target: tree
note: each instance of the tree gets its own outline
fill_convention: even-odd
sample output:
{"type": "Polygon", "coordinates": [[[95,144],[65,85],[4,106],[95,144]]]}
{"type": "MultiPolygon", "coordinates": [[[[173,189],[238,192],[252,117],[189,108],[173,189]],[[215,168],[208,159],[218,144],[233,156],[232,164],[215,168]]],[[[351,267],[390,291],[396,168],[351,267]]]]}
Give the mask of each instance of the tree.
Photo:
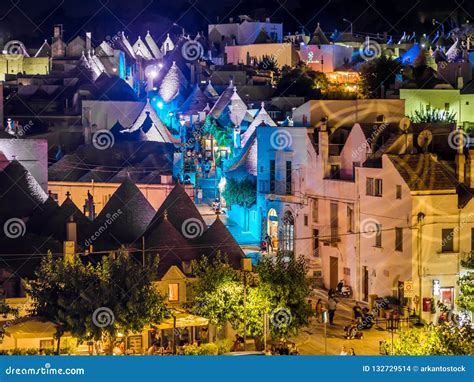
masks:
{"type": "Polygon", "coordinates": [[[28,291],[34,302],[32,313],[57,324],[56,338],[58,339],[57,352],[59,352],[61,336],[66,330],[79,339],[97,340],[102,338],[113,339],[119,330],[125,333],[141,331],[145,325],[151,322],[158,323],[167,315],[164,299],[155,288],[152,283],[158,264],[158,259],[147,258],[145,267],[137,263],[124,251],[118,251],[117,255],[111,254],[103,257],[97,265],[84,264],[79,256],[74,256],[67,260],[61,257],[54,258],[50,253],[44,258],[35,274],[36,278],[28,285],[28,291]]]}
{"type": "Polygon", "coordinates": [[[280,71],[279,70],[278,64],[277,60],[274,55],[263,55],[261,60],[258,64],[258,69],[263,70],[268,70],[274,72],[275,75],[278,75],[280,71]]]}
{"type": "Polygon", "coordinates": [[[232,153],[233,147],[233,130],[231,126],[226,127],[222,127],[218,126],[214,118],[208,115],[206,118],[203,129],[203,135],[210,134],[214,138],[216,142],[219,147],[224,147],[228,148],[232,153]]]}
{"type": "MultiPolygon", "coordinates": [[[[439,325],[430,324],[422,328],[415,328],[400,332],[398,338],[394,339],[393,346],[393,351],[394,355],[474,355],[474,332],[469,323],[466,322],[464,325],[460,326],[453,323],[443,323],[439,325]]],[[[391,351],[391,340],[385,345],[388,355],[391,351]]]]}
{"type": "Polygon", "coordinates": [[[94,270],[91,266],[84,266],[77,256],[66,262],[63,258],[54,258],[50,251],[47,256],[42,259],[40,266],[35,273],[36,278],[27,285],[27,290],[33,301],[33,308],[31,313],[57,324],[56,337],[58,341],[57,351],[59,355],[61,337],[66,330],[79,337],[85,336],[86,331],[85,322],[92,313],[90,299],[86,299],[84,292],[91,290],[91,294],[97,292],[97,282],[94,270]]]}
{"type": "MultiPolygon", "coordinates": [[[[147,256],[145,266],[133,259],[127,252],[120,250],[117,254],[103,257],[97,269],[101,283],[101,306],[96,301],[96,310],[105,306],[113,312],[114,318],[111,324],[104,327],[102,332],[94,331],[96,339],[105,333],[114,339],[118,330],[125,333],[132,332],[140,332],[144,326],[150,323],[157,324],[169,315],[163,296],[159,294],[153,282],[158,269],[159,258],[147,256]]],[[[92,322],[90,330],[98,326],[92,322]]]]}
{"type": "Polygon", "coordinates": [[[311,291],[309,283],[306,277],[307,273],[307,267],[305,259],[301,256],[297,258],[284,256],[281,252],[277,254],[276,258],[262,257],[256,268],[256,273],[257,271],[262,297],[268,301],[271,322],[270,329],[272,336],[276,338],[285,338],[298,333],[299,329],[309,324],[309,318],[312,314],[312,310],[308,302],[311,291]]]}
{"type": "Polygon", "coordinates": [[[381,95],[382,84],[387,89],[394,84],[396,75],[400,68],[400,64],[391,57],[383,55],[361,65],[360,71],[362,92],[365,97],[372,98],[379,98],[381,95]]]}
{"type": "Polygon", "coordinates": [[[442,110],[435,108],[431,107],[431,105],[427,105],[425,108],[421,103],[418,109],[408,117],[415,123],[456,123],[456,112],[447,110],[442,110]]]}
{"type": "Polygon", "coordinates": [[[226,262],[224,257],[219,253],[212,263],[207,257],[203,257],[200,261],[193,261],[192,268],[194,273],[197,278],[197,282],[192,285],[194,298],[192,306],[192,310],[197,314],[207,318],[214,325],[221,329],[227,322],[235,322],[239,305],[242,303],[243,290],[243,286],[240,282],[238,272],[234,269],[226,262]]]}
{"type": "Polygon", "coordinates": [[[321,72],[317,72],[308,67],[303,64],[300,64],[295,67],[284,66],[280,77],[277,83],[277,93],[281,96],[293,95],[306,98],[307,99],[321,99],[321,92],[326,90],[328,86],[328,82],[325,74],[321,72]]]}
{"type": "MultiPolygon", "coordinates": [[[[18,317],[19,313],[18,309],[10,307],[5,301],[5,297],[2,293],[2,295],[0,295],[0,315],[7,319],[8,315],[13,315],[16,319],[18,317]]],[[[5,330],[7,326],[8,325],[4,324],[0,326],[0,343],[2,342],[5,334],[5,330]]]]}
{"type": "Polygon", "coordinates": [[[246,327],[246,334],[260,339],[263,335],[264,329],[264,320],[266,316],[270,319],[270,332],[274,338],[286,338],[291,335],[295,335],[301,327],[308,325],[308,319],[311,315],[311,309],[308,303],[310,292],[309,284],[306,279],[306,264],[303,258],[296,259],[289,259],[280,254],[275,259],[263,257],[254,272],[245,272],[233,269],[219,254],[212,263],[206,257],[194,263],[193,269],[198,281],[193,285],[193,292],[194,300],[191,307],[195,313],[203,316],[209,319],[211,323],[221,328],[227,323],[240,333],[244,333],[246,327]],[[246,300],[244,308],[244,278],[246,278],[246,300]]]}
{"type": "Polygon", "coordinates": [[[256,184],[254,180],[248,179],[242,179],[240,180],[232,178],[227,178],[225,188],[223,192],[223,196],[227,204],[232,205],[238,205],[244,207],[248,207],[252,205],[256,202],[256,184]]]}
{"type": "Polygon", "coordinates": [[[458,282],[460,294],[457,300],[457,304],[461,310],[471,315],[474,310],[474,252],[471,252],[466,260],[461,262],[462,267],[466,268],[467,272],[459,278],[458,282]]]}

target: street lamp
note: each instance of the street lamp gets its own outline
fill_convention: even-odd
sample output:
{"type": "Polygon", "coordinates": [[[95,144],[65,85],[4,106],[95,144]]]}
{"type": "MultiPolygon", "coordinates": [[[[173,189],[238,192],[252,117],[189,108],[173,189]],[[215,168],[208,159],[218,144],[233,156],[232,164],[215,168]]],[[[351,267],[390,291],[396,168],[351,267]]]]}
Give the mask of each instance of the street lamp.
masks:
{"type": "Polygon", "coordinates": [[[444,35],[444,24],[440,22],[435,19],[432,20],[433,25],[438,25],[440,26],[442,35],[444,35]]]}
{"type": "Polygon", "coordinates": [[[345,18],[343,18],[343,21],[350,24],[350,30],[352,36],[353,33],[353,22],[345,18]]]}
{"type": "Polygon", "coordinates": [[[389,318],[387,321],[387,331],[388,329],[391,333],[391,355],[394,355],[394,343],[393,345],[394,339],[394,333],[399,327],[399,319],[394,317],[393,311],[389,318]]]}
{"type": "Polygon", "coordinates": [[[185,29],[184,27],[180,25],[175,22],[174,24],[173,22],[173,26],[177,27],[182,29],[182,35],[184,38],[185,34],[185,29]]]}

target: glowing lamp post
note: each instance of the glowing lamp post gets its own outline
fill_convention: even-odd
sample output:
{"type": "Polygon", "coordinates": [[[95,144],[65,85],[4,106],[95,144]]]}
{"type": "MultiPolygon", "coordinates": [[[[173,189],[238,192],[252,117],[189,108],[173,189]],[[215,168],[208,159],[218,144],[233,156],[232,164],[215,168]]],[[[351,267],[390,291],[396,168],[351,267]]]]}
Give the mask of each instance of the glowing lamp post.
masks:
{"type": "Polygon", "coordinates": [[[154,64],[150,65],[145,68],[145,75],[147,79],[147,85],[146,89],[148,93],[149,92],[153,90],[154,86],[154,80],[157,78],[162,67],[162,63],[158,65],[154,64]]]}

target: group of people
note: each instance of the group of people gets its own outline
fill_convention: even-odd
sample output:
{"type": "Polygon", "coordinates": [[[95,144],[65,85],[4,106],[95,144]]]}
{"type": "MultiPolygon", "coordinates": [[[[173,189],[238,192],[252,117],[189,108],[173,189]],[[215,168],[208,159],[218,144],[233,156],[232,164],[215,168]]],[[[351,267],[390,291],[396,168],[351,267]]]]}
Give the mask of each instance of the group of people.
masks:
{"type": "Polygon", "coordinates": [[[196,172],[198,178],[205,177],[203,178],[208,178],[212,167],[212,164],[209,158],[203,158],[201,152],[196,152],[196,150],[187,150],[185,158],[185,162],[186,168],[189,172],[196,172]]]}
{"type": "Polygon", "coordinates": [[[297,348],[295,343],[286,341],[285,341],[280,342],[280,343],[272,345],[266,352],[267,355],[299,355],[299,352],[297,348]]]}
{"type": "Polygon", "coordinates": [[[276,236],[271,236],[267,234],[264,238],[261,243],[261,252],[264,253],[269,252],[267,253],[273,254],[274,250],[274,249],[278,247],[278,240],[276,236]]]}
{"type": "MultiPolygon", "coordinates": [[[[324,319],[324,312],[327,312],[328,316],[328,321],[330,325],[334,325],[334,319],[338,301],[334,298],[334,293],[328,293],[328,300],[326,304],[324,304],[321,298],[318,299],[314,308],[314,317],[318,323],[323,323],[324,319]]],[[[311,299],[308,302],[311,306],[313,308],[311,299]]]]}
{"type": "Polygon", "coordinates": [[[354,356],[356,355],[355,352],[354,348],[350,348],[348,352],[347,349],[345,346],[342,346],[341,352],[340,355],[347,356],[345,355],[354,356]]]}

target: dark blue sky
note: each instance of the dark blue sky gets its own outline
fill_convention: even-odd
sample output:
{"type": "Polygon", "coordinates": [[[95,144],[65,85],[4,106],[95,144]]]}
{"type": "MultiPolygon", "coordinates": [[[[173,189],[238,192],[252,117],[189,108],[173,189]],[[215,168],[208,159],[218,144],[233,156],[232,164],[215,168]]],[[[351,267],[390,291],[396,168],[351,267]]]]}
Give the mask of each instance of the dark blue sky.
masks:
{"type": "Polygon", "coordinates": [[[474,22],[474,1],[470,0],[408,0],[369,0],[201,0],[0,0],[0,36],[4,39],[18,38],[27,42],[40,42],[45,38],[51,38],[53,24],[64,23],[66,39],[73,37],[82,31],[91,30],[96,38],[101,40],[119,30],[124,30],[131,36],[143,35],[149,28],[157,38],[168,31],[179,33],[178,29],[172,27],[173,22],[177,22],[193,32],[204,29],[207,23],[241,14],[249,14],[262,19],[270,16],[272,20],[285,22],[285,33],[304,27],[311,32],[319,21],[325,31],[348,28],[348,24],[342,22],[343,17],[356,21],[353,28],[357,31],[378,31],[396,35],[415,30],[430,32],[433,28],[431,21],[433,17],[446,21],[446,27],[456,21],[464,21],[469,17],[474,22]]]}

